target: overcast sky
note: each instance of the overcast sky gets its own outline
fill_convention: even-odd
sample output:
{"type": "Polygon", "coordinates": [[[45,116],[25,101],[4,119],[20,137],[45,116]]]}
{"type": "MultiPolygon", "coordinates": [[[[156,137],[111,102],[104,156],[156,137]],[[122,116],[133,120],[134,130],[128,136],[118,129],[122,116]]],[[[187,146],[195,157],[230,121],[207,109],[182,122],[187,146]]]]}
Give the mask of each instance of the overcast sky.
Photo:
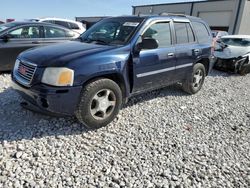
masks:
{"type": "Polygon", "coordinates": [[[128,15],[132,14],[132,6],[134,5],[157,4],[162,3],[185,2],[195,0],[1,0],[0,7],[0,20],[4,20],[7,18],[13,18],[19,20],[30,18],[47,17],[56,17],[73,19],[77,16],[107,16],[128,15]]]}

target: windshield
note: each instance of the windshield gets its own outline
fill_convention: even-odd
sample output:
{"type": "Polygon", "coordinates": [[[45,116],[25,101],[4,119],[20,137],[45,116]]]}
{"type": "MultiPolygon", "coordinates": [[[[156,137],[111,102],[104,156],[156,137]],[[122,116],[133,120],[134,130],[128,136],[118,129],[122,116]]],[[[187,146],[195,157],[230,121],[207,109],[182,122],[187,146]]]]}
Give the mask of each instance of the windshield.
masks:
{"type": "Polygon", "coordinates": [[[221,40],[224,44],[234,46],[250,46],[250,40],[249,38],[243,39],[245,38],[222,38],[221,40]]]}
{"type": "Polygon", "coordinates": [[[7,23],[5,24],[1,24],[0,27],[0,32],[4,31],[5,30],[15,26],[17,24],[11,23],[7,23]]]}
{"type": "Polygon", "coordinates": [[[103,20],[99,22],[94,25],[88,30],[80,36],[81,41],[83,42],[92,43],[92,42],[106,45],[113,44],[123,45],[127,43],[133,35],[136,30],[140,24],[143,20],[144,19],[139,17],[137,18],[111,18],[103,20]]]}

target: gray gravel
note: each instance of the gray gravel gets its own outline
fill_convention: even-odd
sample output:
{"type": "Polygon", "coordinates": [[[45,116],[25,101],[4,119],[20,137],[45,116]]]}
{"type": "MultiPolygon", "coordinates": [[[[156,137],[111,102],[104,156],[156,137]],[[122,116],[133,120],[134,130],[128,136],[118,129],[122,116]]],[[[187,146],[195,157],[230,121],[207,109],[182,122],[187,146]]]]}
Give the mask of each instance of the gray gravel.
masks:
{"type": "Polygon", "coordinates": [[[250,74],[245,77],[215,71],[207,78],[203,90],[196,95],[190,96],[181,91],[178,86],[173,86],[131,98],[129,102],[121,111],[117,119],[108,126],[94,131],[89,131],[77,123],[74,118],[55,118],[38,114],[22,109],[19,105],[21,98],[12,90],[9,75],[0,75],[0,187],[250,187],[250,74]]]}

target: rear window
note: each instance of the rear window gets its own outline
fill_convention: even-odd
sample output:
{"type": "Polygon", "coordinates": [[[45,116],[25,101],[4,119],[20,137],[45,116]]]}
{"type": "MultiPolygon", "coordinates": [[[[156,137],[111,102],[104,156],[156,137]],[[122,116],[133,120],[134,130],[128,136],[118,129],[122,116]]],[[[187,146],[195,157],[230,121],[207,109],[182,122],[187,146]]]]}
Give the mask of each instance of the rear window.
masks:
{"type": "Polygon", "coordinates": [[[62,38],[66,36],[65,31],[65,30],[58,28],[46,26],[44,28],[45,38],[62,38]]]}
{"type": "Polygon", "coordinates": [[[211,43],[211,38],[209,32],[204,24],[200,22],[192,22],[192,24],[196,33],[196,35],[198,39],[199,43],[211,43]]]}
{"type": "Polygon", "coordinates": [[[250,39],[238,38],[221,38],[221,40],[224,44],[234,46],[242,46],[247,47],[245,46],[250,46],[250,39]]]}

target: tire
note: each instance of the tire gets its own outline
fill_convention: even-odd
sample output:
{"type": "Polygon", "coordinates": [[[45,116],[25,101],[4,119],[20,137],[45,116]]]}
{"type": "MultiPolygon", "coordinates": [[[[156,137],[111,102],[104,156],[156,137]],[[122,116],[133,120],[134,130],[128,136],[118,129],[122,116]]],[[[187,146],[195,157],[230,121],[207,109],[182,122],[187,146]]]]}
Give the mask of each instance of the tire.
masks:
{"type": "Polygon", "coordinates": [[[190,94],[194,94],[198,92],[202,87],[206,75],[206,71],[204,65],[200,63],[198,63],[194,65],[193,70],[191,77],[187,78],[182,84],[182,89],[186,92],[190,94]]]}
{"type": "Polygon", "coordinates": [[[102,78],[93,81],[86,85],[83,89],[81,95],[80,101],[76,110],[75,114],[79,122],[83,124],[90,129],[94,129],[99,128],[105,126],[111,122],[115,118],[119,111],[121,107],[122,103],[122,93],[120,87],[113,81],[109,79],[102,78]]]}

